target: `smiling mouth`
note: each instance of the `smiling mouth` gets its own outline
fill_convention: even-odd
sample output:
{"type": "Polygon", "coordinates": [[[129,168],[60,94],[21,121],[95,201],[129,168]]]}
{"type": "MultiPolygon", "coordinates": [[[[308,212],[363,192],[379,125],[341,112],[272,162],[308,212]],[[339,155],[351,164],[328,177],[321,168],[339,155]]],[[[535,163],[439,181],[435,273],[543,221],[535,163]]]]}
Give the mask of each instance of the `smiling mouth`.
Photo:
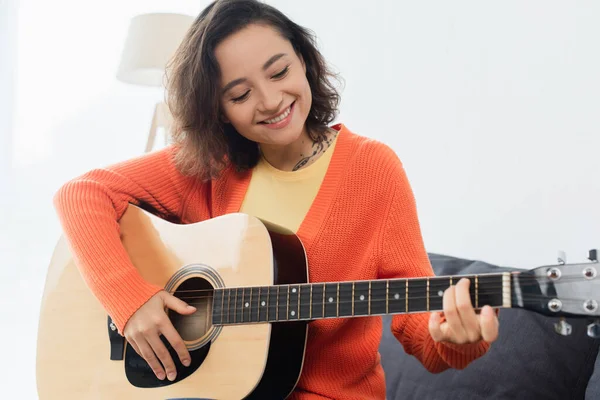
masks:
{"type": "Polygon", "coordinates": [[[291,110],[295,102],[294,102],[280,114],[277,116],[270,119],[259,122],[259,124],[274,124],[283,120],[291,113],[291,110]]]}

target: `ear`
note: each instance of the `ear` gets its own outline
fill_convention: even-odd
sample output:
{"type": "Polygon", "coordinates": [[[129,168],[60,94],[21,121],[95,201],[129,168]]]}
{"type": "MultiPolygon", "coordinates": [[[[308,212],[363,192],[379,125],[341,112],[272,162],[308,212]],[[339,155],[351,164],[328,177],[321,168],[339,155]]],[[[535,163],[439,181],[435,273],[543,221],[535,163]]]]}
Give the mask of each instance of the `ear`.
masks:
{"type": "Polygon", "coordinates": [[[221,122],[226,123],[224,124],[229,124],[230,122],[228,118],[222,113],[221,112],[220,118],[221,122]]]}

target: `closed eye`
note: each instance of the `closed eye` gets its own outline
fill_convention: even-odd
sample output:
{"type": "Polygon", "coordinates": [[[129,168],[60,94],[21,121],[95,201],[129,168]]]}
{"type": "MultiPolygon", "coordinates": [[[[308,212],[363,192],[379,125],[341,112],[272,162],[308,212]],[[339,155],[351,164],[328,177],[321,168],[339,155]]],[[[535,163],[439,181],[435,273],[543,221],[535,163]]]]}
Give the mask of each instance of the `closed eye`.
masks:
{"type": "Polygon", "coordinates": [[[289,70],[289,66],[286,66],[285,68],[276,74],[271,77],[275,79],[280,79],[284,77],[285,77],[289,70]]]}
{"type": "MultiPolygon", "coordinates": [[[[289,71],[289,65],[288,65],[279,72],[272,76],[272,79],[276,79],[277,80],[281,79],[285,77],[289,71]]],[[[240,96],[231,99],[232,102],[237,103],[242,102],[248,98],[250,91],[250,89],[240,96]]]]}
{"type": "Polygon", "coordinates": [[[249,90],[242,95],[238,97],[234,98],[231,99],[232,102],[237,103],[242,101],[246,99],[248,96],[250,92],[249,90]]]}

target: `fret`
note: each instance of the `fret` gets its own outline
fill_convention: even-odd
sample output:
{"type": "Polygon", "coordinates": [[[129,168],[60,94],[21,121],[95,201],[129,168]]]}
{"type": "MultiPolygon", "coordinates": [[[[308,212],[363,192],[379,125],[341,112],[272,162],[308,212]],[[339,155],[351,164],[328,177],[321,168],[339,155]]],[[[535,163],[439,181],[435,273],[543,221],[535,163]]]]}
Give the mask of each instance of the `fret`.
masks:
{"type": "Polygon", "coordinates": [[[245,293],[244,300],[244,314],[245,312],[244,322],[251,322],[252,297],[252,287],[248,287],[244,289],[245,293]]]}
{"type": "Polygon", "coordinates": [[[278,292],[277,296],[278,298],[277,321],[284,321],[288,319],[289,298],[288,294],[289,286],[287,285],[278,285],[278,292]]]}
{"type": "Polygon", "coordinates": [[[235,304],[234,307],[235,308],[234,313],[234,322],[238,323],[243,322],[243,288],[236,288],[235,304]]]}
{"type": "Polygon", "coordinates": [[[338,311],[337,307],[338,303],[337,293],[338,287],[337,283],[325,283],[325,306],[324,317],[336,317],[338,311]]]}
{"type": "Polygon", "coordinates": [[[290,307],[290,287],[288,284],[287,289],[287,300],[286,315],[286,319],[289,319],[290,307]]]}
{"type": "Polygon", "coordinates": [[[250,287],[250,301],[249,299],[250,307],[250,322],[258,322],[259,320],[259,312],[260,308],[259,301],[259,292],[260,288],[252,287],[250,287]]]}
{"type": "Polygon", "coordinates": [[[408,313],[409,311],[409,288],[409,282],[407,278],[405,281],[405,312],[408,313]]]}
{"type": "Polygon", "coordinates": [[[389,287],[387,299],[388,299],[388,306],[389,310],[388,312],[393,314],[403,312],[405,311],[406,291],[406,280],[398,280],[394,279],[389,281],[389,287]]]}
{"type": "Polygon", "coordinates": [[[386,314],[390,313],[389,312],[389,280],[387,280],[386,283],[386,314]]]}
{"type": "Polygon", "coordinates": [[[387,280],[375,280],[370,283],[371,288],[370,291],[370,310],[368,310],[370,315],[381,315],[387,313],[387,280]]]}
{"type": "Polygon", "coordinates": [[[411,279],[407,289],[408,302],[407,303],[407,312],[421,312],[427,309],[427,279],[411,279]]]}
{"type": "Polygon", "coordinates": [[[230,289],[230,305],[231,323],[235,323],[237,322],[236,313],[237,308],[236,308],[237,288],[232,288],[234,289],[230,289]]]}
{"type": "Polygon", "coordinates": [[[253,287],[253,292],[251,292],[253,295],[253,300],[254,302],[252,306],[252,312],[251,318],[252,322],[258,322],[262,320],[260,320],[261,308],[260,301],[261,291],[261,287],[253,287]]]}
{"type": "Polygon", "coordinates": [[[479,276],[475,275],[475,303],[474,307],[477,308],[479,308],[479,304],[478,285],[479,284],[478,277],[479,276]]]}
{"type": "Polygon", "coordinates": [[[310,306],[309,319],[312,319],[312,312],[313,302],[312,304],[313,298],[313,286],[311,283],[310,288],[310,306]]]}
{"type": "Polygon", "coordinates": [[[232,317],[232,322],[235,323],[237,322],[236,312],[237,308],[236,306],[237,294],[237,289],[234,288],[233,290],[232,301],[233,299],[231,310],[233,318],[232,317]]]}
{"type": "Polygon", "coordinates": [[[324,284],[312,284],[311,287],[312,298],[311,311],[311,318],[320,318],[324,317],[324,284]]]}
{"type": "Polygon", "coordinates": [[[241,322],[249,322],[250,320],[250,307],[249,296],[250,298],[249,288],[242,288],[242,299],[241,303],[242,311],[242,315],[241,322]]]}
{"type": "Polygon", "coordinates": [[[445,277],[435,277],[430,279],[429,286],[429,311],[439,311],[443,310],[443,295],[446,289],[450,286],[450,282],[449,278],[445,277]]]}
{"type": "Polygon", "coordinates": [[[368,301],[369,283],[366,281],[356,281],[354,289],[354,315],[361,316],[368,315],[368,301]]]}
{"type": "Polygon", "coordinates": [[[323,295],[322,312],[322,317],[324,318],[326,314],[325,313],[325,309],[326,299],[325,295],[326,283],[323,283],[323,295]]]}
{"type": "Polygon", "coordinates": [[[339,316],[339,293],[340,285],[341,284],[337,283],[337,293],[336,310],[336,316],[339,316]]]}
{"type": "Polygon", "coordinates": [[[258,297],[258,321],[260,322],[264,321],[268,321],[268,315],[269,293],[269,287],[259,287],[257,299],[258,297]]]}
{"type": "Polygon", "coordinates": [[[232,311],[231,304],[231,289],[229,288],[225,290],[227,290],[227,310],[226,321],[228,324],[233,322],[233,320],[231,316],[231,309],[232,311]]]}
{"type": "Polygon", "coordinates": [[[353,282],[343,282],[338,285],[338,305],[339,303],[338,312],[338,316],[353,316],[353,282]]]}
{"type": "Polygon", "coordinates": [[[247,304],[246,308],[248,309],[248,317],[247,322],[258,322],[258,314],[257,293],[255,292],[255,288],[251,287],[250,288],[246,288],[246,292],[249,292],[248,296],[247,304]]]}
{"type": "Polygon", "coordinates": [[[370,316],[371,312],[371,281],[369,281],[368,304],[368,313],[370,316]]]}
{"type": "Polygon", "coordinates": [[[245,287],[246,297],[245,295],[246,300],[244,304],[244,307],[246,315],[244,322],[251,322],[252,320],[252,307],[253,309],[252,302],[252,289],[251,287],[247,287],[246,289],[245,287]]]}
{"type": "Polygon", "coordinates": [[[288,320],[295,320],[299,319],[299,285],[289,285],[288,288],[288,320]]]}
{"type": "Polygon", "coordinates": [[[355,287],[355,282],[353,282],[352,285],[352,316],[356,315],[355,314],[354,309],[354,301],[355,295],[354,291],[355,287]]]}
{"type": "Polygon", "coordinates": [[[308,285],[304,284],[305,285],[300,285],[299,290],[300,301],[299,314],[299,319],[311,319],[311,291],[312,285],[308,285]]]}
{"type": "Polygon", "coordinates": [[[220,289],[221,295],[221,323],[223,323],[225,322],[225,318],[227,314],[225,312],[225,289],[220,289]]]}
{"type": "Polygon", "coordinates": [[[222,289],[215,289],[213,292],[213,303],[212,324],[218,325],[222,323],[223,319],[223,293],[222,289]]]}
{"type": "Polygon", "coordinates": [[[267,321],[278,321],[278,294],[279,286],[270,286],[268,289],[268,298],[267,302],[268,306],[267,311],[267,321]]]}
{"type": "Polygon", "coordinates": [[[469,293],[472,306],[475,307],[475,305],[478,301],[476,298],[476,293],[475,289],[474,276],[468,275],[470,276],[462,276],[457,279],[459,280],[465,278],[469,279],[470,283],[469,288],[469,293]]]}
{"type": "Polygon", "coordinates": [[[430,285],[429,276],[427,279],[426,302],[427,306],[426,312],[427,310],[429,313],[430,305],[429,300],[430,294],[429,289],[430,291],[430,285]]]}
{"type": "Polygon", "coordinates": [[[484,274],[479,276],[478,277],[478,304],[481,308],[484,305],[489,305],[493,307],[504,307],[503,296],[503,274],[484,274]]]}

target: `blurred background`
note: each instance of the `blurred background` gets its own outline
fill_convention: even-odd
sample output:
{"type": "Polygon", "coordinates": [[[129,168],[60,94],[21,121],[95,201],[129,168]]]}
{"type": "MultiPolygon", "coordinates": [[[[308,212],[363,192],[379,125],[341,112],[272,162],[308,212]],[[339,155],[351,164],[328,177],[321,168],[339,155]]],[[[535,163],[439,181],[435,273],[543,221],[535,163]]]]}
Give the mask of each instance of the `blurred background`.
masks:
{"type": "MultiPolygon", "coordinates": [[[[507,266],[529,268],[556,262],[557,250],[566,251],[568,261],[584,261],[590,248],[600,247],[600,76],[600,51],[600,2],[544,0],[488,2],[479,1],[329,0],[269,0],[272,4],[317,34],[319,47],[335,70],[344,78],[339,119],[355,132],[388,143],[402,159],[414,189],[427,250],[507,266]]],[[[82,1],[0,0],[0,292],[2,360],[0,368],[2,398],[36,399],[35,358],[37,320],[47,267],[61,232],[52,204],[52,196],[62,183],[88,170],[142,154],[146,150],[156,107],[164,97],[163,88],[117,80],[119,69],[136,48],[130,44],[132,22],[136,16],[151,13],[176,13],[195,17],[209,1],[174,0],[82,1]]],[[[165,145],[160,129],[151,150],[165,145]]]]}

